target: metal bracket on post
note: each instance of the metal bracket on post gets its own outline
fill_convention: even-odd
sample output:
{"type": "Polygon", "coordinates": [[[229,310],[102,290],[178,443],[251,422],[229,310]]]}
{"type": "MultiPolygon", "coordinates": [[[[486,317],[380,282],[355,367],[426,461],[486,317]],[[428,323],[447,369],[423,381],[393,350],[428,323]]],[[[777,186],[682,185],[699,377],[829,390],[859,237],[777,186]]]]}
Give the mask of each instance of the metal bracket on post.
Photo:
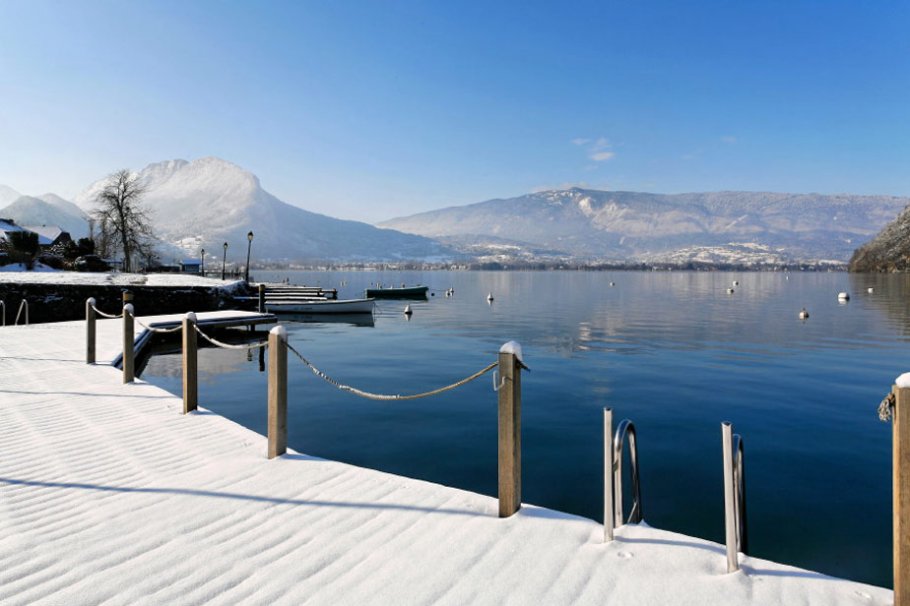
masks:
{"type": "Polygon", "coordinates": [[[269,355],[268,368],[268,415],[267,424],[268,446],[268,458],[273,459],[286,453],[287,439],[287,332],[284,326],[279,325],[270,330],[268,340],[269,355]]]}
{"type": "Polygon", "coordinates": [[[94,298],[88,298],[85,303],[86,323],[86,364],[94,364],[96,361],[96,316],[95,309],[96,302],[94,298]]]}
{"type": "Polygon", "coordinates": [[[499,517],[508,517],[519,511],[521,504],[521,369],[526,367],[523,363],[521,346],[513,340],[501,346],[498,361],[499,373],[501,377],[501,386],[498,392],[498,479],[499,517]]]}
{"type": "Polygon", "coordinates": [[[196,315],[192,312],[188,312],[182,322],[182,351],[183,373],[183,414],[198,409],[198,354],[196,328],[196,315]]]}

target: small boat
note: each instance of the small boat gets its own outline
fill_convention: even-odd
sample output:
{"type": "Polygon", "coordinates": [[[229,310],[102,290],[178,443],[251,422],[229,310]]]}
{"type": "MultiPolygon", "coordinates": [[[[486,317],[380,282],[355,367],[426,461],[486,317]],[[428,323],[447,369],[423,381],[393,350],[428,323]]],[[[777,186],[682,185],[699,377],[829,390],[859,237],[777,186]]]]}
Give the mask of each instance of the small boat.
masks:
{"type": "Polygon", "coordinates": [[[399,299],[426,298],[429,286],[416,286],[404,287],[372,288],[365,289],[365,297],[370,298],[399,299]]]}
{"type": "Polygon", "coordinates": [[[370,298],[363,299],[348,299],[344,300],[330,299],[321,299],[290,301],[266,301],[266,311],[273,313],[316,314],[356,314],[373,313],[374,299],[370,298]]]}

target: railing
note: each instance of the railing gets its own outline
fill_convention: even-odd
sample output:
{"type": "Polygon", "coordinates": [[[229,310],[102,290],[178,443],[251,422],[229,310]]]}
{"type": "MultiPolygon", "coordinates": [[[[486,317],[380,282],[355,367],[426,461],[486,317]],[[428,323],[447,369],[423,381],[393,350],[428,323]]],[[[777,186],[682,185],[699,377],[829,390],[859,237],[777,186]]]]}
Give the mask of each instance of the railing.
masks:
{"type": "Polygon", "coordinates": [[[2,313],[0,313],[0,317],[2,317],[2,326],[5,327],[6,325],[6,311],[5,302],[2,300],[0,300],[0,310],[2,310],[2,313]]]}
{"type": "Polygon", "coordinates": [[[739,569],[738,552],[747,553],[748,547],[745,489],[744,462],[744,450],[743,441],[740,435],[732,433],[732,424],[727,421],[721,424],[724,462],[725,527],[727,562],[727,572],[733,572],[739,569]]]}
{"type": "Polygon", "coordinates": [[[623,419],[619,424],[614,435],[612,428],[612,409],[603,408],[604,426],[604,542],[614,539],[614,529],[626,523],[640,523],[642,519],[642,505],[636,432],[634,424],[628,419],[623,419]],[[632,503],[629,516],[624,521],[623,468],[623,457],[624,445],[628,436],[629,458],[632,489],[632,503]]]}
{"type": "MultiPolygon", "coordinates": [[[[20,303],[15,320],[14,325],[19,325],[19,321],[24,309],[24,324],[27,325],[29,324],[29,308],[28,301],[23,298],[20,303]]],[[[4,307],[4,317],[5,315],[5,305],[4,307]]]]}

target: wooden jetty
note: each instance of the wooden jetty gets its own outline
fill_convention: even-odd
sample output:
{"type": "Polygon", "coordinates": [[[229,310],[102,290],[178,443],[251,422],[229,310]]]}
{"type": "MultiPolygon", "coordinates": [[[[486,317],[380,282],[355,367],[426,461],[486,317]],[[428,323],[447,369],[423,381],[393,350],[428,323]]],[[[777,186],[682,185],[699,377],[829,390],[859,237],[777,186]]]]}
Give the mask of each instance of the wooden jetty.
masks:
{"type": "MultiPolygon", "coordinates": [[[[736,605],[747,604],[891,604],[893,592],[741,555],[741,570],[728,575],[723,545],[632,523],[615,529],[612,541],[605,542],[601,523],[520,502],[520,467],[507,468],[507,512],[496,498],[304,455],[291,449],[268,461],[267,438],[203,409],[184,415],[182,399],[142,381],[124,384],[110,364],[121,351],[123,320],[97,321],[97,364],[85,364],[86,322],[72,322],[0,328],[0,604],[202,604],[623,604],[736,605]]],[[[305,394],[271,392],[249,406],[284,406],[284,415],[307,415],[307,406],[285,406],[305,394]]],[[[517,449],[520,424],[508,417],[504,430],[517,449]]],[[[520,410],[510,389],[496,397],[520,410]]],[[[206,405],[205,386],[201,386],[198,403],[206,405]]]]}

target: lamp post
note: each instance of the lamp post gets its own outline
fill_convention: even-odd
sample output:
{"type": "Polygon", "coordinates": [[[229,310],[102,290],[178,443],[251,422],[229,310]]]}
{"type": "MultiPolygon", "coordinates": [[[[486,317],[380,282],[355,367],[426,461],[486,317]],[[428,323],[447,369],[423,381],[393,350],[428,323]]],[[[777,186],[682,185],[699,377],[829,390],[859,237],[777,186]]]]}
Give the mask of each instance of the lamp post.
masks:
{"type": "Polygon", "coordinates": [[[203,247],[201,250],[201,274],[203,278],[205,276],[204,263],[205,251],[203,247]]]}
{"type": "Polygon", "coordinates": [[[248,284],[249,280],[249,270],[250,256],[251,244],[253,240],[254,236],[253,232],[251,231],[247,234],[248,244],[248,249],[246,265],[245,274],[245,280],[248,284]]]}
{"type": "Polygon", "coordinates": [[[226,275],[225,277],[226,261],[226,254],[228,247],[228,243],[224,241],[223,246],[223,258],[222,275],[222,279],[224,282],[226,275]]]}

